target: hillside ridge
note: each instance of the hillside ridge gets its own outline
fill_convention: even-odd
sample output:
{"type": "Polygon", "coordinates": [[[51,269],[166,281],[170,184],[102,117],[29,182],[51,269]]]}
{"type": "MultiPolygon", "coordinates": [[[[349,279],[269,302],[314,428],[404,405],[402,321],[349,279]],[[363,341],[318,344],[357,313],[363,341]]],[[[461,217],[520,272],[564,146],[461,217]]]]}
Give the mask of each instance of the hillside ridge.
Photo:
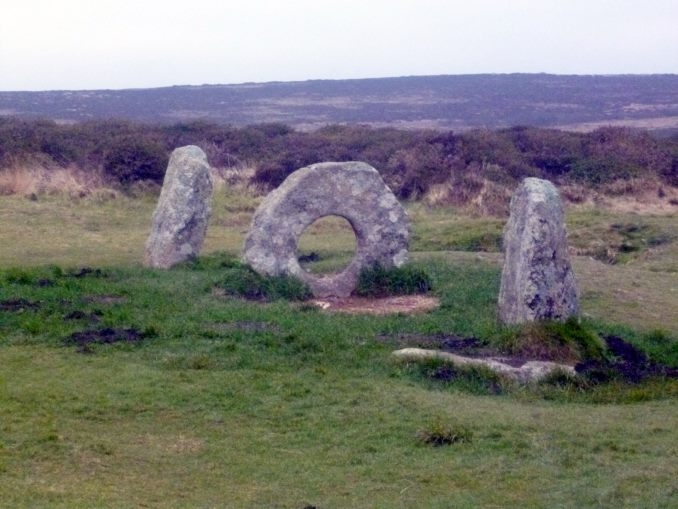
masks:
{"type": "Polygon", "coordinates": [[[469,75],[408,76],[403,77],[258,83],[187,85],[142,89],[22,92],[0,92],[0,116],[44,118],[67,122],[117,118],[145,122],[171,123],[198,120],[238,126],[278,122],[300,129],[313,129],[330,124],[364,124],[412,129],[421,128],[464,130],[475,128],[499,128],[523,125],[581,131],[589,131],[601,126],[627,126],[670,133],[678,131],[678,74],[637,75],[475,74],[469,75]]]}

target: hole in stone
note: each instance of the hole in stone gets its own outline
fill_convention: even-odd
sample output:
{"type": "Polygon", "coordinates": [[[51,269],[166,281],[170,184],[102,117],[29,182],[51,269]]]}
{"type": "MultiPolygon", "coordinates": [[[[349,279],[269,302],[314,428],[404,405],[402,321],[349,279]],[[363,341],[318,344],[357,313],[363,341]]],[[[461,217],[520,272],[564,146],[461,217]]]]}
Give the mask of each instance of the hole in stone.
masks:
{"type": "Polygon", "coordinates": [[[297,243],[297,257],[302,268],[310,273],[318,275],[326,275],[339,273],[347,267],[355,255],[356,247],[356,238],[352,227],[348,221],[342,217],[330,215],[319,218],[304,230],[297,243]]]}

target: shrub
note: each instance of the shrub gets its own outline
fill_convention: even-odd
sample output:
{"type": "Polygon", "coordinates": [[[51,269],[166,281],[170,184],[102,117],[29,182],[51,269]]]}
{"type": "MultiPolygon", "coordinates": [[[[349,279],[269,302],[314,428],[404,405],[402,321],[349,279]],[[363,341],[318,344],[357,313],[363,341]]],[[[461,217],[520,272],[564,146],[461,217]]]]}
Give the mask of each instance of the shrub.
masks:
{"type": "Polygon", "coordinates": [[[227,295],[244,298],[250,300],[259,300],[270,301],[283,299],[293,301],[304,301],[312,297],[310,290],[303,282],[293,276],[265,276],[258,273],[246,264],[234,264],[226,270],[222,280],[218,285],[227,295]]]}
{"type": "MultiPolygon", "coordinates": [[[[301,132],[283,124],[265,124],[242,127],[224,126],[202,121],[175,124],[168,126],[119,121],[91,121],[73,125],[61,125],[52,121],[0,118],[0,167],[9,167],[18,162],[39,159],[63,166],[78,165],[82,169],[103,168],[107,174],[124,184],[139,180],[162,180],[170,148],[192,144],[201,146],[215,167],[246,165],[257,169],[253,182],[263,188],[277,187],[292,171],[316,162],[359,160],[374,166],[397,196],[404,199],[418,199],[436,186],[468,187],[465,176],[471,176],[481,183],[486,180],[510,187],[527,175],[557,180],[561,184],[581,183],[588,186],[636,177],[657,176],[670,185],[678,184],[678,138],[658,138],[646,133],[623,128],[605,128],[586,134],[528,127],[495,130],[479,129],[458,134],[425,130],[411,131],[355,125],[333,125],[311,132],[301,132]]],[[[479,190],[468,188],[454,192],[475,196],[479,190]]],[[[465,203],[469,196],[450,196],[465,203]]]]}
{"type": "Polygon", "coordinates": [[[595,186],[617,180],[624,180],[641,175],[642,168],[626,161],[620,160],[614,157],[606,157],[602,158],[594,157],[580,160],[572,164],[572,168],[568,175],[573,181],[591,186],[595,186]]]}
{"type": "Polygon", "coordinates": [[[282,163],[268,163],[257,168],[253,179],[253,183],[267,190],[278,188],[287,177],[291,173],[297,169],[292,165],[286,165],[282,163]]]}
{"type": "Polygon", "coordinates": [[[437,419],[420,429],[417,433],[417,438],[426,445],[439,446],[461,443],[468,443],[472,441],[473,433],[469,427],[458,423],[447,423],[441,419],[437,419]]]}
{"type": "Polygon", "coordinates": [[[519,150],[523,159],[527,164],[540,170],[545,178],[554,178],[569,171],[574,161],[583,156],[582,135],[575,133],[556,130],[530,127],[514,127],[503,132],[511,139],[513,145],[519,150]]]}
{"type": "Polygon", "coordinates": [[[678,149],[676,149],[676,153],[672,156],[671,164],[664,168],[661,174],[664,181],[670,185],[674,186],[678,186],[678,149]]]}
{"type": "Polygon", "coordinates": [[[110,147],[105,156],[103,165],[105,173],[123,184],[127,184],[141,180],[151,180],[157,182],[162,182],[167,166],[169,158],[166,150],[160,143],[150,140],[139,140],[125,137],[117,141],[110,147]]]}
{"type": "Polygon", "coordinates": [[[386,268],[377,263],[370,267],[365,268],[361,271],[356,289],[354,293],[359,296],[370,297],[383,297],[396,295],[417,294],[427,293],[432,287],[430,278],[424,270],[415,268],[407,265],[400,267],[386,268]]]}
{"type": "Polygon", "coordinates": [[[217,285],[224,290],[227,295],[242,297],[249,300],[254,300],[263,299],[262,277],[252,269],[243,266],[230,268],[225,271],[222,281],[217,285]]]}
{"type": "Polygon", "coordinates": [[[295,277],[282,275],[284,276],[264,277],[262,286],[264,295],[267,300],[277,300],[281,299],[293,301],[302,301],[310,299],[312,296],[310,289],[301,281],[295,277]]]}
{"type": "Polygon", "coordinates": [[[395,194],[402,199],[417,199],[421,197],[428,191],[432,184],[439,184],[447,178],[449,172],[445,171],[445,155],[442,145],[422,141],[413,147],[401,149],[395,152],[389,160],[386,169],[393,174],[390,184],[393,186],[395,194]]]}

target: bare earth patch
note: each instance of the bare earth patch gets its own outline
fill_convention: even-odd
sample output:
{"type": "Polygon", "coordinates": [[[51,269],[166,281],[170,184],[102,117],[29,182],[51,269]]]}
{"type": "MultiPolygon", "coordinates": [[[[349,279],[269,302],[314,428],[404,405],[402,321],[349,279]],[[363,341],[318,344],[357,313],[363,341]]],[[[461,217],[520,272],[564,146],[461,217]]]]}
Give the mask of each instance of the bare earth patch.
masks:
{"type": "Polygon", "coordinates": [[[412,313],[423,313],[437,308],[441,302],[435,297],[420,295],[408,295],[404,296],[396,296],[381,298],[350,297],[338,299],[316,299],[309,302],[314,305],[324,310],[353,314],[364,314],[381,315],[397,313],[411,314],[412,313]]]}
{"type": "Polygon", "coordinates": [[[76,345],[79,353],[93,353],[91,346],[93,344],[110,344],[122,342],[131,343],[137,343],[145,338],[147,334],[134,328],[108,328],[92,329],[76,332],[65,338],[63,341],[66,345],[76,345]]]}
{"type": "Polygon", "coordinates": [[[28,310],[34,310],[40,307],[40,302],[29,301],[20,297],[15,299],[8,299],[0,301],[0,311],[5,311],[22,312],[28,310]]]}

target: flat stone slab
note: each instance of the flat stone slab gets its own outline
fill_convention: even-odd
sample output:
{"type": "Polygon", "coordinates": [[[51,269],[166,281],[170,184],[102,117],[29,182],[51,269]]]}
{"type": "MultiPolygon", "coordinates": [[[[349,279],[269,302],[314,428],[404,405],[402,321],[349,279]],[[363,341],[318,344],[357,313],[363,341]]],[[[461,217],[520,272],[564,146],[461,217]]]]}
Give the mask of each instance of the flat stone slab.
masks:
{"type": "Polygon", "coordinates": [[[547,361],[527,361],[517,368],[499,359],[490,357],[486,358],[469,357],[436,350],[416,348],[404,348],[393,352],[393,356],[399,359],[417,361],[431,359],[439,359],[457,366],[468,367],[468,366],[483,367],[502,375],[523,383],[538,381],[555,372],[564,372],[574,376],[576,372],[573,366],[547,361]]]}
{"type": "Polygon", "coordinates": [[[408,260],[409,220],[405,211],[381,177],[376,169],[363,162],[326,162],[312,165],[295,171],[276,189],[267,195],[254,214],[251,227],[245,241],[243,259],[259,273],[273,276],[286,275],[295,276],[308,285],[314,296],[320,298],[349,296],[355,288],[362,269],[378,263],[387,268],[402,266],[408,260]],[[347,267],[340,273],[323,277],[314,276],[299,265],[297,249],[298,239],[307,227],[324,216],[340,216],[348,221],[356,235],[356,253],[347,267]]]}

